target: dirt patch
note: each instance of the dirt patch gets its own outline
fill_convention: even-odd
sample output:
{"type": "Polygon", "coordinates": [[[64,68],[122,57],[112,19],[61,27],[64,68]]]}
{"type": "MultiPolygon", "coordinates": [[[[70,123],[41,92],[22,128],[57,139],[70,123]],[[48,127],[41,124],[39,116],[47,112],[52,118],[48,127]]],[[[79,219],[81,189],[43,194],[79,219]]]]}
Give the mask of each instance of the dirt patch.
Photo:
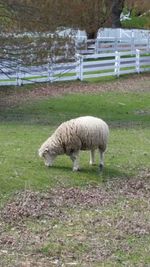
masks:
{"type": "Polygon", "coordinates": [[[137,177],[127,180],[110,181],[105,184],[105,186],[98,186],[94,187],[90,186],[86,188],[82,189],[77,187],[78,188],[60,188],[52,189],[46,192],[22,191],[15,194],[12,201],[8,202],[1,212],[1,215],[4,220],[8,222],[12,222],[17,220],[21,220],[24,218],[35,218],[39,219],[44,217],[46,218],[61,217],[62,213],[61,208],[73,208],[77,207],[82,208],[93,208],[98,207],[103,209],[106,206],[115,204],[119,197],[123,197],[135,199],[139,199],[143,197],[148,198],[150,191],[150,180],[147,179],[150,178],[150,170],[146,170],[137,177]]]}
{"type": "Polygon", "coordinates": [[[140,266],[145,266],[143,253],[148,250],[144,246],[148,246],[147,242],[150,234],[150,204],[149,200],[150,192],[150,170],[144,170],[139,176],[134,178],[123,180],[118,179],[104,184],[100,186],[91,186],[84,188],[59,188],[51,189],[46,192],[39,192],[27,191],[17,192],[9,202],[1,209],[0,218],[0,223],[1,227],[0,234],[0,258],[4,264],[3,266],[87,266],[95,266],[96,263],[114,262],[115,267],[115,260],[121,262],[120,256],[117,256],[118,251],[127,255],[127,263],[129,263],[128,258],[130,253],[137,253],[136,250],[141,251],[143,262],[140,266]],[[141,240],[145,240],[144,245],[141,240]]]}
{"type": "Polygon", "coordinates": [[[21,103],[35,99],[39,99],[48,97],[52,97],[62,95],[68,93],[84,93],[82,92],[91,93],[95,93],[109,91],[132,92],[138,91],[139,92],[149,91],[150,87],[150,75],[148,72],[147,74],[133,75],[129,77],[125,77],[108,82],[91,83],[83,82],[78,82],[62,83],[47,85],[36,85],[28,88],[24,87],[17,87],[8,89],[4,88],[0,88],[0,108],[12,107],[21,103]]]}
{"type": "Polygon", "coordinates": [[[109,204],[114,203],[115,199],[113,195],[110,194],[105,190],[99,187],[90,187],[85,189],[75,188],[59,188],[50,190],[49,192],[43,193],[29,191],[21,192],[16,193],[14,197],[14,201],[12,201],[5,206],[2,212],[2,217],[4,221],[10,223],[28,218],[35,218],[39,219],[44,217],[45,218],[61,218],[61,217],[65,219],[62,209],[67,208],[73,208],[77,207],[82,208],[95,207],[100,205],[101,207],[109,204]]]}

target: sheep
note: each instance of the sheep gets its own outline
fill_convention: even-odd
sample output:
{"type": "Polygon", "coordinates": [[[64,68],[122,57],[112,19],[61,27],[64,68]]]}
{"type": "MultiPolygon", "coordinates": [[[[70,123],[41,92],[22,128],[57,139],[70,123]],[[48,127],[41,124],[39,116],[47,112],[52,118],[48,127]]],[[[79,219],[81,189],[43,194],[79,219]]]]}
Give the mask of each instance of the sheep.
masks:
{"type": "Polygon", "coordinates": [[[39,150],[39,156],[44,158],[45,166],[52,166],[55,158],[59,155],[65,154],[69,156],[73,163],[73,171],[77,171],[80,170],[79,161],[79,154],[80,150],[90,150],[90,165],[95,165],[95,150],[98,149],[100,154],[100,162],[99,167],[102,172],[104,164],[104,153],[106,149],[108,140],[109,128],[107,124],[102,119],[90,116],[82,116],[84,117],[79,117],[62,123],[50,137],[42,144],[39,150]]]}

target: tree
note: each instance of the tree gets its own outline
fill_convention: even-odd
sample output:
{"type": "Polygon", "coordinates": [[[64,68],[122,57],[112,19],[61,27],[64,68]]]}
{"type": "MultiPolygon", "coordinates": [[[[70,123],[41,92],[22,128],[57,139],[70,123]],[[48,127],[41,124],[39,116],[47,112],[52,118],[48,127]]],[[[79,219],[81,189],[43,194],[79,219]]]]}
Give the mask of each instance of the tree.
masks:
{"type": "Polygon", "coordinates": [[[97,32],[99,28],[106,26],[115,28],[117,27],[121,27],[120,19],[120,15],[125,5],[133,14],[133,12],[137,15],[139,15],[146,11],[150,9],[150,0],[70,0],[4,0],[0,0],[0,18],[1,26],[3,25],[7,29],[17,30],[42,31],[49,31],[54,32],[57,28],[62,26],[66,27],[84,29],[87,33],[89,38],[95,38],[97,32]]]}
{"type": "Polygon", "coordinates": [[[123,9],[125,0],[113,0],[112,3],[112,28],[121,28],[120,16],[123,9]]]}
{"type": "Polygon", "coordinates": [[[13,16],[17,22],[18,28],[22,30],[26,30],[47,31],[54,31],[61,26],[74,28],[78,28],[86,30],[89,37],[96,37],[97,30],[101,27],[103,27],[105,23],[108,19],[110,15],[111,9],[111,0],[65,0],[19,0],[5,0],[5,2],[12,11],[13,16]]]}
{"type": "Polygon", "coordinates": [[[0,1],[0,31],[6,30],[8,31],[11,27],[14,21],[13,20],[13,15],[11,11],[8,7],[6,3],[4,1],[0,1]]]}
{"type": "Polygon", "coordinates": [[[126,7],[133,15],[137,15],[138,16],[150,10],[150,1],[148,0],[125,0],[125,5],[126,7]]]}
{"type": "MultiPolygon", "coordinates": [[[[44,21],[43,25],[49,25],[50,30],[54,30],[59,27],[61,26],[68,27],[76,29],[81,29],[86,30],[87,34],[89,38],[95,38],[97,32],[99,28],[104,26],[105,21],[107,20],[110,15],[110,12],[111,0],[71,0],[73,1],[67,0],[48,0],[42,5],[41,10],[41,14],[45,15],[44,16],[44,19],[41,15],[41,21],[44,21]]],[[[41,0],[40,2],[39,0],[40,4],[41,6],[41,0]]]]}

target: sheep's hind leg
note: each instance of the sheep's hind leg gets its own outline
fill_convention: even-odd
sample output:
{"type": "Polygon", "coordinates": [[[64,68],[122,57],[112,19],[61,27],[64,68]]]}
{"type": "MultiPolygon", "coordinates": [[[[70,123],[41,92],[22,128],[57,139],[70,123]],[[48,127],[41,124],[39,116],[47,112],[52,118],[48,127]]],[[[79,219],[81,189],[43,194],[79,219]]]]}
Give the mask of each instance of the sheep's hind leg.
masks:
{"type": "Polygon", "coordinates": [[[77,152],[73,152],[70,156],[71,159],[73,163],[73,171],[77,171],[80,170],[79,161],[79,151],[77,152]]]}
{"type": "Polygon", "coordinates": [[[99,150],[100,154],[100,163],[99,167],[100,171],[103,171],[104,163],[104,152],[101,150],[99,150]]]}
{"type": "Polygon", "coordinates": [[[95,165],[95,150],[91,150],[90,153],[90,165],[95,165]]]}

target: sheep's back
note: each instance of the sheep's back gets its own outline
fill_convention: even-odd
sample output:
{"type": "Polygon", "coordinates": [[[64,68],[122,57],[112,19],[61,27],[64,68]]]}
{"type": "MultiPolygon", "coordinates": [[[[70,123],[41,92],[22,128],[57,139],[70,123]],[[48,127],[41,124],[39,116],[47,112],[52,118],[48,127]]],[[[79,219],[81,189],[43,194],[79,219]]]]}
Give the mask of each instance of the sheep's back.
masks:
{"type": "Polygon", "coordinates": [[[98,148],[98,147],[104,150],[106,149],[108,134],[108,127],[106,123],[102,120],[98,118],[89,116],[84,116],[86,117],[80,117],[63,123],[59,126],[57,130],[57,134],[59,135],[62,140],[63,143],[67,146],[72,146],[73,150],[76,146],[77,149],[85,150],[87,149],[98,148]]]}
{"type": "Polygon", "coordinates": [[[108,134],[108,127],[106,123],[102,120],[98,118],[88,116],[86,117],[81,117],[78,119],[77,120],[77,125],[79,125],[80,126],[76,128],[78,129],[77,131],[82,141],[82,148],[80,149],[86,149],[97,148],[99,147],[105,150],[107,142],[108,134]]]}

